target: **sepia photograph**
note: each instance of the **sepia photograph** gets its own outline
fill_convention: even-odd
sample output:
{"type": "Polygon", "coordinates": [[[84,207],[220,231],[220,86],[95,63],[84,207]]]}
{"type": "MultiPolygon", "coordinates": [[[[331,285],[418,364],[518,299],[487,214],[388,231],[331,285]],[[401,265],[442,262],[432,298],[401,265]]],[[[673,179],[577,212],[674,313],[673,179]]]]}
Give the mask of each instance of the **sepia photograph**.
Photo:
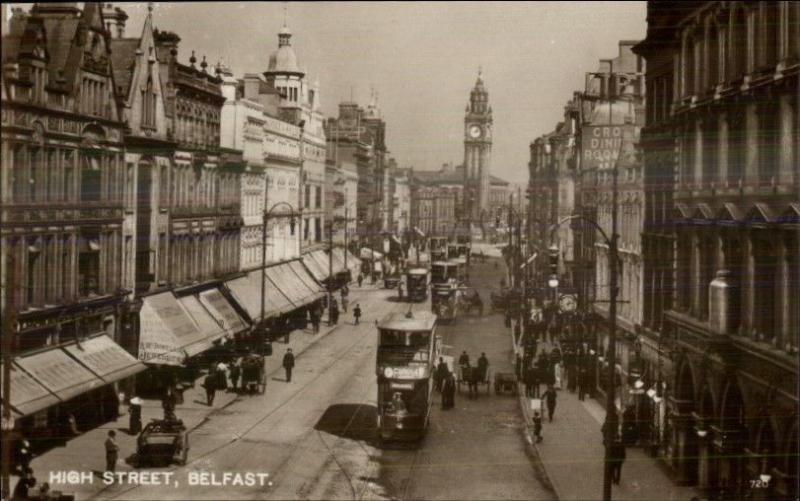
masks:
{"type": "Polygon", "coordinates": [[[327,1],[1,2],[0,147],[0,387],[2,499],[20,500],[657,501],[800,501],[800,355],[800,1],[643,1],[327,1]]]}

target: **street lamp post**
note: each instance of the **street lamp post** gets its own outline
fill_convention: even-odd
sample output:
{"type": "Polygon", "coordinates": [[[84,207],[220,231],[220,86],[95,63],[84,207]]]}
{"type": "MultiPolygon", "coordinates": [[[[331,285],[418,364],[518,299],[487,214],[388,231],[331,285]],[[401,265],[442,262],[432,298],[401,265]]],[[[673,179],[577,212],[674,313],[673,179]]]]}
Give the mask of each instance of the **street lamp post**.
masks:
{"type": "Polygon", "coordinates": [[[266,267],[266,250],[268,221],[271,213],[276,208],[280,206],[285,206],[289,208],[290,212],[290,229],[293,230],[295,225],[295,214],[294,207],[286,201],[279,201],[272,205],[269,209],[264,211],[262,227],[262,252],[261,275],[261,294],[260,311],[261,315],[260,322],[262,330],[263,331],[265,319],[265,305],[266,283],[265,271],[266,267]]]}

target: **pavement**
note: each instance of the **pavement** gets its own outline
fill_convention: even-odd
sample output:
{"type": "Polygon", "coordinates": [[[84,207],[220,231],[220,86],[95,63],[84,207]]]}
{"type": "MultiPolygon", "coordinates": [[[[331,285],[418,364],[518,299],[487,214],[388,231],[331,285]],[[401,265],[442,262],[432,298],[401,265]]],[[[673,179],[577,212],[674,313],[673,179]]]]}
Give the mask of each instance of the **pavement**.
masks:
{"type": "MultiPolygon", "coordinates": [[[[70,440],[62,447],[55,447],[34,458],[31,463],[38,486],[45,482],[49,482],[53,490],[75,495],[76,500],[99,496],[108,488],[101,475],[105,468],[105,457],[104,444],[109,430],[115,430],[117,443],[121,449],[117,472],[139,471],[131,463],[132,455],[136,449],[136,436],[128,433],[129,418],[127,405],[121,405],[119,418],[88,431],[70,440]],[[66,475],[58,476],[59,472],[75,471],[93,474],[92,478],[83,478],[71,483],[66,475]]],[[[310,329],[292,331],[288,344],[278,341],[273,344],[273,355],[265,358],[265,370],[269,380],[265,396],[269,396],[275,381],[283,381],[282,356],[290,347],[296,356],[298,367],[303,363],[303,353],[338,328],[352,322],[352,311],[340,313],[339,325],[329,327],[324,316],[319,334],[313,334],[310,329]],[[280,378],[270,377],[274,374],[280,374],[280,378]]],[[[203,373],[193,386],[184,391],[184,403],[176,406],[176,415],[183,421],[189,432],[199,428],[239,399],[248,397],[229,391],[217,391],[213,406],[206,406],[207,398],[201,385],[203,373]]],[[[142,412],[142,422],[145,426],[150,420],[164,418],[160,399],[143,399],[142,412]]],[[[368,303],[364,300],[375,294],[378,286],[366,283],[361,288],[351,284],[350,304],[354,306],[360,302],[363,309],[368,303]]],[[[12,475],[11,486],[12,491],[19,478],[12,475]]],[[[194,446],[190,437],[190,445],[194,446]]]]}
{"type": "MultiPolygon", "coordinates": [[[[533,445],[559,501],[602,499],[605,449],[602,443],[601,427],[605,417],[605,408],[596,400],[588,397],[583,401],[579,400],[577,394],[566,390],[558,390],[557,402],[552,423],[548,421],[545,408],[543,415],[542,434],[543,440],[537,444],[533,439],[530,400],[524,396],[524,385],[519,382],[519,401],[528,427],[529,439],[533,445]]],[[[626,460],[623,464],[620,485],[612,485],[612,500],[673,500],[688,501],[694,496],[702,497],[699,491],[690,486],[679,486],[672,481],[665,467],[639,447],[631,447],[626,450],[626,460]]],[[[539,342],[540,350],[543,345],[549,350],[550,344],[539,342]]]]}

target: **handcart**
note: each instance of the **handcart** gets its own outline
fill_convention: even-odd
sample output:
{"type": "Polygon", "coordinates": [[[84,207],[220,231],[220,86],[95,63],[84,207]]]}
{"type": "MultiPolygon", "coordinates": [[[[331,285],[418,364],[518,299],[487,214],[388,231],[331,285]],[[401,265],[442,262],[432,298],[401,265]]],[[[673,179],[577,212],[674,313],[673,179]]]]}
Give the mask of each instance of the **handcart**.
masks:
{"type": "Polygon", "coordinates": [[[518,393],[517,376],[511,372],[496,372],[494,379],[494,388],[495,394],[508,393],[515,395],[518,393]]]}
{"type": "Polygon", "coordinates": [[[185,466],[189,448],[189,436],[185,426],[181,420],[173,420],[153,419],[145,427],[137,438],[137,460],[140,465],[168,465],[172,461],[185,466]]]}

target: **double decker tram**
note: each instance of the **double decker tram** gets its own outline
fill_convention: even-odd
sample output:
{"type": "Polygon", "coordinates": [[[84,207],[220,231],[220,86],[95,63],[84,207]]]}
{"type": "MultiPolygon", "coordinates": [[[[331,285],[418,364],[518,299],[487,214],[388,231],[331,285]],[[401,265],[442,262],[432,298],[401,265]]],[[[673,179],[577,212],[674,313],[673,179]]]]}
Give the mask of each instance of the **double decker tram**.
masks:
{"type": "Polygon", "coordinates": [[[457,283],[458,277],[458,263],[451,261],[438,261],[431,264],[431,283],[435,285],[451,283],[457,283]]]}
{"type": "Polygon", "coordinates": [[[432,378],[439,355],[439,345],[435,332],[437,317],[426,311],[396,313],[387,315],[378,325],[378,342],[376,372],[378,382],[377,417],[377,431],[379,440],[420,440],[426,432],[429,423],[432,400],[433,382],[432,378]]]}
{"type": "Polygon", "coordinates": [[[421,302],[427,300],[428,278],[428,273],[426,268],[412,268],[406,272],[406,280],[409,300],[413,302],[421,302]]]}

